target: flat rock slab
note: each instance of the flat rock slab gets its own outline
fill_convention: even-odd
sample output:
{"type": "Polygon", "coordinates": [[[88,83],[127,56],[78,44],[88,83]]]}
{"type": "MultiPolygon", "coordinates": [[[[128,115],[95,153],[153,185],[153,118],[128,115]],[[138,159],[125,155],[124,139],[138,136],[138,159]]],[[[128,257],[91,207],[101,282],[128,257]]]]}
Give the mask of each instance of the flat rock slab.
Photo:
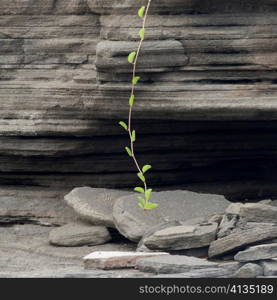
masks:
{"type": "Polygon", "coordinates": [[[131,268],[135,267],[137,260],[143,258],[148,257],[159,256],[169,256],[169,254],[164,252],[154,252],[150,253],[134,252],[121,252],[97,251],[99,252],[94,252],[84,257],[84,263],[85,269],[98,269],[107,270],[114,269],[131,268]]]}
{"type": "Polygon", "coordinates": [[[273,260],[268,260],[261,262],[261,266],[263,267],[264,271],[264,276],[277,276],[277,259],[271,259],[273,260]]]}
{"type": "Polygon", "coordinates": [[[129,192],[118,190],[97,188],[83,187],[73,189],[68,195],[67,193],[64,198],[68,205],[72,207],[79,216],[95,225],[101,225],[109,227],[115,227],[114,225],[112,213],[113,206],[116,200],[121,197],[130,194],[129,192]]]}
{"type": "Polygon", "coordinates": [[[52,245],[61,246],[73,247],[87,245],[99,245],[107,242],[112,239],[109,232],[106,227],[100,226],[94,226],[89,224],[85,224],[78,222],[74,223],[70,223],[66,225],[56,228],[51,231],[49,235],[49,241],[52,245]]]}
{"type": "Polygon", "coordinates": [[[268,244],[253,246],[243,251],[238,252],[234,257],[234,259],[241,262],[256,261],[266,259],[277,258],[277,243],[271,243],[273,244],[268,244]]]}
{"type": "Polygon", "coordinates": [[[167,255],[169,256],[164,256],[145,258],[139,259],[136,266],[140,271],[161,274],[168,274],[181,273],[188,272],[200,269],[213,268],[220,266],[218,263],[207,261],[209,260],[192,257],[180,255],[167,255]]]}
{"type": "Polygon", "coordinates": [[[154,250],[158,249],[169,250],[181,250],[197,248],[208,246],[211,242],[215,240],[218,223],[207,223],[200,225],[181,225],[170,227],[165,228],[155,232],[154,234],[143,239],[146,247],[154,250]]]}
{"type": "Polygon", "coordinates": [[[252,226],[248,229],[238,231],[219,239],[214,241],[210,244],[209,251],[209,257],[214,257],[230,253],[236,250],[239,250],[249,245],[252,245],[256,243],[264,241],[273,239],[277,237],[277,228],[276,224],[264,223],[254,223],[256,226],[252,226]]]}
{"type": "Polygon", "coordinates": [[[139,241],[147,232],[151,228],[160,224],[173,221],[180,221],[185,222],[191,219],[196,218],[202,219],[211,217],[213,215],[223,213],[230,203],[223,196],[217,195],[196,193],[187,191],[178,190],[174,191],[158,192],[153,192],[151,201],[159,204],[158,208],[150,211],[144,211],[139,208],[137,204],[137,198],[136,194],[122,197],[115,202],[113,212],[114,222],[118,230],[127,238],[134,241],[139,241]]]}

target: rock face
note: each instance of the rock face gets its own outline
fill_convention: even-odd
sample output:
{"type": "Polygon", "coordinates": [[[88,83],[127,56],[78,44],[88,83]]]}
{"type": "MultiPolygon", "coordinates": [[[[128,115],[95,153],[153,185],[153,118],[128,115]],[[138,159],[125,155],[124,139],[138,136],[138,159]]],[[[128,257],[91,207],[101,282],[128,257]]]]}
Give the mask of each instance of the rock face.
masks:
{"type": "Polygon", "coordinates": [[[276,259],[272,259],[274,260],[263,261],[261,264],[264,269],[264,275],[267,276],[276,276],[277,274],[277,261],[276,259]]]}
{"type": "Polygon", "coordinates": [[[269,244],[254,246],[250,247],[247,249],[243,251],[238,252],[235,256],[234,259],[241,262],[254,261],[262,260],[266,259],[277,258],[277,243],[272,243],[274,244],[269,244]]]}
{"type": "Polygon", "coordinates": [[[88,245],[96,245],[103,244],[109,241],[111,237],[108,231],[105,227],[99,226],[93,226],[81,223],[70,223],[63,226],[52,230],[49,235],[49,240],[52,245],[61,246],[65,246],[70,247],[88,245]]]}
{"type": "Polygon", "coordinates": [[[200,194],[186,191],[176,190],[178,191],[156,192],[152,193],[152,201],[159,204],[158,208],[154,210],[145,212],[138,207],[136,197],[135,195],[120,197],[115,203],[113,210],[113,215],[115,224],[120,233],[129,239],[135,241],[139,241],[146,232],[152,227],[166,222],[175,221],[180,221],[185,222],[195,218],[201,219],[208,218],[212,215],[224,212],[229,203],[223,196],[206,194],[200,194]]]}
{"type": "Polygon", "coordinates": [[[210,223],[196,226],[192,225],[181,225],[172,227],[168,227],[155,232],[154,234],[148,237],[144,238],[144,245],[150,249],[177,250],[181,250],[197,248],[208,246],[211,242],[215,240],[217,228],[217,223],[209,224],[210,223]]]}
{"type": "Polygon", "coordinates": [[[65,200],[68,205],[72,207],[79,216],[95,225],[101,225],[109,227],[114,227],[113,217],[112,212],[114,203],[118,198],[128,194],[128,192],[118,190],[104,189],[98,189],[87,187],[73,189],[69,194],[65,195],[65,200]]]}
{"type": "MultiPolygon", "coordinates": [[[[277,194],[276,181],[276,135],[277,125],[276,78],[276,21],[277,10],[270,0],[251,0],[237,1],[215,0],[204,3],[200,1],[164,0],[153,4],[147,26],[147,33],[138,70],[142,79],[138,90],[134,124],[140,134],[137,145],[138,158],[142,164],[151,161],[154,167],[149,178],[153,187],[177,186],[208,193],[219,193],[237,198],[260,198],[277,194]]],[[[134,169],[122,149],[126,146],[126,135],[117,125],[118,121],[126,118],[130,76],[130,67],[123,56],[136,45],[140,21],[134,19],[137,9],[144,2],[133,0],[98,1],[92,0],[18,0],[12,1],[0,0],[0,37],[1,41],[0,58],[0,95],[1,105],[0,128],[0,186],[17,185],[63,188],[70,189],[77,186],[114,187],[128,188],[137,184],[137,178],[133,175],[134,169]]]]}

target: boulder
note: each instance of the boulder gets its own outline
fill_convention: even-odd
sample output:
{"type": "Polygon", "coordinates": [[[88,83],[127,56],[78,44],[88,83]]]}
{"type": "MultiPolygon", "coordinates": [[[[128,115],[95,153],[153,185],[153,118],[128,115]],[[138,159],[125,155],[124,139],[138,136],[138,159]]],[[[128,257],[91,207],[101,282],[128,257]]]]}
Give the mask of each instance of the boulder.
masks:
{"type": "Polygon", "coordinates": [[[139,241],[149,229],[157,225],[172,221],[178,221],[185,222],[194,218],[202,221],[204,217],[207,219],[213,215],[223,213],[230,202],[226,200],[223,196],[217,195],[197,193],[187,191],[177,190],[176,191],[156,192],[152,193],[152,201],[159,204],[157,209],[150,211],[144,211],[139,208],[137,204],[137,200],[135,195],[125,196],[118,199],[113,208],[113,217],[116,228],[127,238],[134,241],[139,241]]]}
{"type": "Polygon", "coordinates": [[[242,262],[255,261],[262,260],[266,259],[277,258],[277,243],[273,243],[271,244],[267,244],[254,246],[250,247],[245,250],[238,252],[234,257],[235,260],[242,262]]]}
{"type": "Polygon", "coordinates": [[[128,192],[117,190],[96,188],[84,187],[73,189],[69,194],[65,195],[64,199],[68,205],[72,207],[75,211],[81,218],[90,222],[95,225],[101,225],[109,227],[114,227],[112,212],[113,206],[116,200],[120,197],[128,194],[128,192]]]}
{"type": "Polygon", "coordinates": [[[266,223],[247,223],[245,227],[237,230],[228,235],[214,241],[210,244],[209,251],[209,257],[214,257],[231,253],[238,250],[242,249],[247,246],[259,243],[264,241],[273,239],[277,237],[277,228],[276,224],[266,223]]]}
{"type": "Polygon", "coordinates": [[[181,225],[172,227],[168,227],[155,232],[155,233],[148,237],[144,238],[144,245],[150,249],[177,250],[181,250],[197,248],[208,246],[211,242],[215,240],[217,228],[217,223],[205,223],[207,224],[193,225],[181,225]]]}
{"type": "Polygon", "coordinates": [[[49,241],[52,245],[59,246],[73,247],[87,245],[91,246],[94,245],[98,245],[103,244],[107,242],[111,239],[109,232],[105,227],[101,226],[92,226],[88,224],[77,222],[73,223],[70,223],[66,225],[56,228],[51,231],[49,235],[49,241]]]}
{"type": "Polygon", "coordinates": [[[203,259],[192,257],[180,255],[167,255],[169,256],[164,256],[145,258],[138,260],[136,266],[139,270],[143,272],[147,272],[159,274],[171,274],[188,272],[200,269],[214,268],[219,266],[219,263],[211,262],[205,259],[203,259]]]}
{"type": "Polygon", "coordinates": [[[264,275],[263,274],[263,269],[260,265],[251,263],[247,263],[237,270],[234,275],[235,278],[255,278],[258,276],[264,275]]]}

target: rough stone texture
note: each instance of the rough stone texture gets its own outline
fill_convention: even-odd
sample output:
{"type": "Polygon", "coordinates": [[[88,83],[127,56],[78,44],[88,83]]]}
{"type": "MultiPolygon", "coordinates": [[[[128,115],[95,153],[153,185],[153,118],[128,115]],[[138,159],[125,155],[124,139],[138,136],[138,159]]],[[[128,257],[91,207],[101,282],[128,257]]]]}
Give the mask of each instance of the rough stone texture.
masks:
{"type": "Polygon", "coordinates": [[[271,240],[277,237],[277,228],[276,224],[264,223],[247,223],[245,228],[239,228],[235,231],[228,235],[222,238],[216,240],[211,243],[209,249],[209,257],[214,257],[218,256],[239,250],[249,245],[251,245],[268,240],[271,240]]]}
{"type": "Polygon", "coordinates": [[[159,204],[158,208],[154,210],[145,212],[138,207],[136,197],[135,195],[127,196],[118,199],[115,203],[113,210],[114,221],[117,229],[126,237],[135,241],[139,241],[144,234],[151,228],[156,225],[171,221],[180,221],[184,222],[194,218],[202,219],[204,218],[208,218],[212,215],[224,212],[224,211],[230,202],[223,197],[219,195],[202,194],[178,190],[177,191],[157,192],[152,193],[152,201],[159,204]]]}
{"type": "MultiPolygon", "coordinates": [[[[202,1],[163,0],[153,4],[147,24],[146,40],[139,71],[142,79],[138,91],[139,102],[135,106],[135,127],[139,129],[140,137],[137,144],[138,159],[143,163],[150,161],[155,167],[149,176],[152,186],[163,187],[179,187],[209,193],[220,193],[240,199],[261,198],[277,195],[276,180],[276,73],[276,9],[271,0],[220,1],[214,0],[207,4],[202,1]]],[[[80,186],[132,188],[137,182],[134,170],[122,150],[126,143],[126,136],[116,124],[122,117],[126,118],[127,112],[126,101],[129,91],[130,71],[124,58],[126,51],[133,48],[140,23],[133,20],[137,9],[144,1],[130,0],[103,1],[87,0],[1,0],[0,25],[0,91],[1,107],[0,130],[0,185],[50,186],[71,188],[80,186]]]]}
{"type": "Polygon", "coordinates": [[[150,249],[177,250],[180,250],[198,248],[204,247],[210,245],[211,242],[215,240],[217,228],[218,225],[215,223],[207,223],[196,226],[194,225],[181,225],[173,227],[170,227],[157,231],[152,235],[144,238],[144,245],[150,249]]]}
{"type": "Polygon", "coordinates": [[[87,187],[73,189],[69,194],[65,195],[64,199],[69,206],[71,206],[80,217],[96,225],[103,225],[109,227],[114,227],[113,217],[112,212],[114,203],[118,198],[128,194],[128,192],[118,190],[104,189],[98,189],[87,187]]]}
{"type": "Polygon", "coordinates": [[[264,275],[263,274],[263,268],[259,265],[251,263],[248,263],[244,265],[238,270],[234,273],[234,277],[237,278],[255,278],[258,276],[264,275]]]}
{"type": "Polygon", "coordinates": [[[163,256],[157,257],[145,258],[138,260],[136,267],[140,270],[144,272],[148,272],[160,274],[169,274],[182,273],[190,271],[194,271],[199,269],[203,269],[219,267],[219,263],[207,261],[206,259],[202,259],[193,257],[177,255],[171,255],[169,256],[163,256]]]}
{"type": "Polygon", "coordinates": [[[248,203],[241,206],[239,211],[239,215],[244,218],[251,222],[268,222],[270,223],[277,222],[277,207],[269,205],[264,204],[248,203]]]}
{"type": "Polygon", "coordinates": [[[277,260],[275,259],[271,259],[273,260],[269,260],[261,262],[261,264],[264,270],[264,275],[267,276],[272,276],[277,275],[277,260]]]}
{"type": "Polygon", "coordinates": [[[135,267],[136,263],[139,259],[149,257],[164,256],[168,256],[168,253],[158,252],[147,253],[131,252],[94,252],[84,257],[84,263],[85,269],[98,269],[107,270],[116,269],[131,268],[135,267]]]}
{"type": "Polygon", "coordinates": [[[76,223],[71,223],[58,228],[52,230],[49,235],[49,241],[52,245],[61,246],[73,247],[77,246],[90,245],[100,245],[108,242],[111,238],[109,231],[105,227],[101,226],[92,226],[92,225],[79,222],[74,222],[76,223]]]}
{"type": "Polygon", "coordinates": [[[259,245],[250,247],[243,251],[238,252],[234,257],[235,260],[242,262],[252,261],[256,261],[266,259],[277,258],[277,243],[275,243],[271,244],[259,245]]]}

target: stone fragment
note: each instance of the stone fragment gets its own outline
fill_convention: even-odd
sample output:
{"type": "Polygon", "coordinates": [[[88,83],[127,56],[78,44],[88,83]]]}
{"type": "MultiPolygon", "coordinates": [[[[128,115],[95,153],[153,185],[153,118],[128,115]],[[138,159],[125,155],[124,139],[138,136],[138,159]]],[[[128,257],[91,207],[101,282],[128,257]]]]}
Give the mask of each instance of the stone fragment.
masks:
{"type": "Polygon", "coordinates": [[[234,257],[234,259],[241,262],[256,261],[266,259],[277,258],[277,243],[273,243],[271,244],[266,244],[254,246],[250,247],[245,250],[238,252],[234,257]]]}
{"type": "Polygon", "coordinates": [[[237,278],[255,278],[258,276],[264,275],[263,274],[263,269],[260,265],[251,263],[246,263],[248,264],[243,265],[240,269],[235,272],[234,277],[237,278]]]}
{"type": "Polygon", "coordinates": [[[114,221],[117,229],[127,238],[134,241],[139,241],[149,229],[160,224],[172,221],[176,221],[185,222],[194,218],[197,218],[194,223],[201,219],[207,219],[213,215],[223,213],[230,203],[223,196],[217,195],[197,193],[187,191],[177,190],[176,191],[156,192],[152,193],[152,201],[160,205],[154,210],[145,212],[138,207],[137,202],[136,195],[132,195],[119,198],[115,203],[113,210],[114,221]]]}
{"type": "Polygon", "coordinates": [[[228,235],[222,238],[216,240],[211,243],[209,249],[209,257],[214,257],[230,253],[231,252],[242,249],[246,246],[256,244],[264,241],[273,239],[277,237],[277,228],[276,224],[266,223],[252,223],[254,224],[249,223],[249,227],[239,230],[228,235]]]}
{"type": "Polygon", "coordinates": [[[220,263],[213,262],[203,259],[192,257],[180,255],[167,255],[169,256],[164,256],[145,258],[139,259],[136,266],[140,271],[161,274],[171,274],[188,272],[200,269],[213,268],[218,267],[220,263]]]}
{"type": "Polygon", "coordinates": [[[277,259],[271,259],[273,260],[268,260],[261,262],[261,266],[263,267],[264,271],[264,275],[267,276],[277,276],[277,259]]]}
{"type": "Polygon", "coordinates": [[[68,195],[67,193],[64,198],[68,205],[71,206],[80,217],[96,225],[101,225],[109,227],[114,227],[112,212],[113,206],[116,200],[120,197],[130,193],[123,191],[119,190],[96,188],[86,187],[74,188],[68,195]]]}
{"type": "Polygon", "coordinates": [[[181,250],[197,248],[208,246],[211,242],[215,240],[217,228],[217,223],[205,223],[207,224],[193,225],[181,225],[162,229],[156,232],[150,236],[144,239],[144,244],[150,249],[161,249],[169,251],[170,250],[181,250]]]}
{"type": "Polygon", "coordinates": [[[147,257],[160,256],[167,256],[170,254],[163,252],[154,252],[150,253],[134,252],[122,252],[118,251],[114,252],[110,251],[97,251],[90,254],[84,257],[84,265],[86,269],[103,269],[105,270],[114,269],[131,268],[135,266],[138,259],[147,257]]]}
{"type": "Polygon", "coordinates": [[[70,223],[66,225],[56,228],[51,231],[49,235],[49,240],[52,245],[61,246],[73,247],[87,245],[91,245],[89,246],[103,244],[109,241],[111,238],[109,231],[105,227],[101,226],[91,226],[93,225],[77,222],[73,223],[70,223]]]}

